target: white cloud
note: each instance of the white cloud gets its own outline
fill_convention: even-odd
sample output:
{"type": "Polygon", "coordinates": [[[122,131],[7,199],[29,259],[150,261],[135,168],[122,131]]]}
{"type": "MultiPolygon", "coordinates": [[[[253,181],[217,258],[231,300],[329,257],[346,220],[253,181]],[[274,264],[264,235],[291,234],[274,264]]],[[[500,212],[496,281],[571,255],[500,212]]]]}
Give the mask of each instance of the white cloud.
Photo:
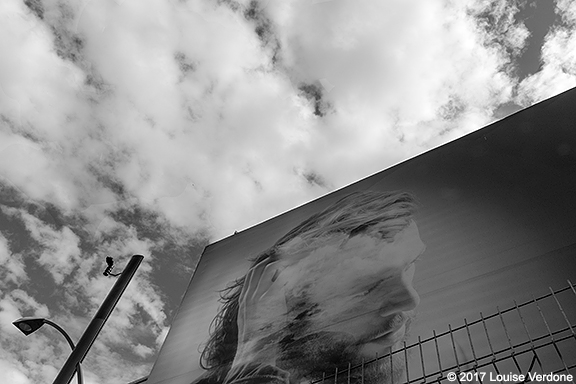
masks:
{"type": "Polygon", "coordinates": [[[145,357],[153,353],[154,351],[153,349],[141,344],[139,344],[134,347],[134,352],[138,355],[142,357],[145,357]]]}
{"type": "Polygon", "coordinates": [[[21,313],[13,299],[8,297],[0,300],[0,327],[4,333],[9,334],[17,334],[20,332],[12,325],[12,321],[22,317],[21,313]]]}
{"type": "Polygon", "coordinates": [[[550,31],[546,35],[541,54],[542,70],[524,79],[520,85],[518,100],[521,104],[528,105],[550,97],[576,86],[576,6],[573,1],[559,0],[556,3],[556,12],[561,16],[563,23],[550,31]]]}
{"type": "Polygon", "coordinates": [[[8,240],[0,233],[0,287],[5,289],[6,283],[10,282],[18,284],[28,279],[22,259],[20,255],[14,254],[10,251],[8,240]]]}
{"type": "Polygon", "coordinates": [[[0,381],[4,383],[19,384],[30,384],[33,382],[21,371],[23,370],[21,366],[19,367],[12,363],[8,361],[4,360],[0,358],[0,381]]]}
{"type": "MultiPolygon", "coordinates": [[[[309,122],[309,150],[298,157],[306,159],[306,164],[338,186],[358,178],[358,169],[364,169],[364,175],[381,169],[384,164],[389,164],[471,131],[488,122],[495,107],[510,98],[514,81],[502,70],[508,59],[504,51],[487,44],[495,38],[489,31],[478,28],[474,13],[485,9],[474,10],[475,2],[424,2],[406,1],[372,2],[343,2],[312,4],[308,2],[269,3],[265,10],[271,15],[279,38],[286,70],[295,86],[327,79],[334,88],[324,94],[334,111],[321,121],[309,122]]],[[[525,29],[519,26],[510,40],[520,47],[526,37],[525,29]]],[[[515,9],[505,9],[513,17],[515,9]]]]}
{"type": "Polygon", "coordinates": [[[22,290],[16,289],[2,296],[0,300],[0,327],[3,335],[0,339],[4,346],[9,345],[14,343],[5,343],[6,339],[22,338],[23,336],[17,328],[11,323],[22,316],[47,317],[49,313],[47,307],[39,303],[27,293],[22,290]]]}
{"type": "Polygon", "coordinates": [[[9,296],[19,303],[19,307],[29,313],[33,316],[46,318],[49,317],[49,311],[46,305],[40,303],[26,292],[21,289],[16,289],[10,292],[9,296]]]}
{"type": "MultiPolygon", "coordinates": [[[[68,211],[80,208],[89,213],[92,206],[134,197],[148,208],[161,212],[169,220],[194,232],[208,231],[212,238],[224,236],[435,145],[466,133],[489,121],[493,108],[510,97],[512,80],[501,70],[507,59],[502,52],[486,44],[488,33],[477,28],[473,2],[331,2],[314,4],[308,1],[267,2],[255,10],[248,23],[244,16],[249,3],[237,4],[239,10],[203,1],[180,3],[150,2],[145,10],[134,1],[102,3],[64,3],[56,13],[45,3],[44,22],[39,23],[30,10],[11,1],[11,11],[19,20],[4,28],[15,38],[2,49],[11,57],[35,57],[23,67],[8,59],[5,64],[12,77],[2,83],[22,112],[18,117],[8,107],[2,111],[10,128],[2,134],[15,145],[5,148],[5,159],[21,156],[20,165],[0,163],[0,172],[31,197],[53,203],[68,211]],[[317,102],[310,98],[315,89],[320,93],[317,102]],[[25,32],[34,25],[36,35],[25,32]],[[9,84],[22,84],[18,92],[9,84]],[[302,85],[309,85],[308,93],[302,91],[302,85]],[[321,119],[314,111],[327,114],[321,119]],[[53,50],[55,34],[59,42],[53,50]]],[[[526,31],[506,20],[510,36],[503,39],[520,48],[526,31]]],[[[480,11],[491,5],[503,15],[514,14],[514,8],[481,3],[480,11]]],[[[91,218],[95,227],[103,221],[102,210],[91,218]]]]}
{"type": "Polygon", "coordinates": [[[557,11],[563,19],[568,25],[572,25],[576,24],[576,4],[569,0],[556,0],[556,5],[557,11]]]}
{"type": "Polygon", "coordinates": [[[39,219],[24,211],[13,208],[7,208],[2,211],[12,215],[18,215],[24,223],[32,238],[40,244],[42,248],[40,254],[35,260],[47,269],[58,284],[62,283],[64,278],[72,272],[77,262],[80,258],[79,239],[68,227],[62,227],[61,230],[57,230],[39,219]]]}
{"type": "Polygon", "coordinates": [[[168,327],[164,327],[161,331],[159,335],[156,340],[156,344],[159,346],[161,346],[165,340],[166,337],[169,330],[169,328],[168,327]]]}

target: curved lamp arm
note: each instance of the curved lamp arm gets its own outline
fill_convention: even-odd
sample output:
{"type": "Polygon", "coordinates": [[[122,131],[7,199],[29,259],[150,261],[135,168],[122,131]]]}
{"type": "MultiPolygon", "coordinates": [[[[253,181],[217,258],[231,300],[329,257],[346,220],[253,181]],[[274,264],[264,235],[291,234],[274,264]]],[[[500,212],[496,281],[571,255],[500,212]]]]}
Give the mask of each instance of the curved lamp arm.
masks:
{"type": "MultiPolygon", "coordinates": [[[[74,343],[70,337],[65,330],[55,323],[47,319],[44,319],[44,323],[50,325],[59,331],[66,339],[72,350],[74,350],[76,347],[74,343]]],[[[81,370],[81,366],[79,362],[77,365],[77,372],[78,384],[83,384],[83,374],[81,370]]]]}
{"type": "Polygon", "coordinates": [[[43,319],[43,322],[46,324],[50,325],[59,331],[66,339],[68,343],[72,350],[74,350],[76,346],[70,337],[65,331],[63,331],[65,330],[55,323],[47,319],[43,319]]]}
{"type": "MultiPolygon", "coordinates": [[[[48,324],[60,332],[64,336],[73,351],[76,347],[74,343],[66,331],[57,324],[49,320],[44,318],[25,317],[14,321],[13,324],[27,336],[28,335],[34,332],[38,329],[44,324],[48,324]]],[[[83,384],[83,376],[80,364],[77,364],[76,367],[77,372],[78,384],[83,384]]]]}

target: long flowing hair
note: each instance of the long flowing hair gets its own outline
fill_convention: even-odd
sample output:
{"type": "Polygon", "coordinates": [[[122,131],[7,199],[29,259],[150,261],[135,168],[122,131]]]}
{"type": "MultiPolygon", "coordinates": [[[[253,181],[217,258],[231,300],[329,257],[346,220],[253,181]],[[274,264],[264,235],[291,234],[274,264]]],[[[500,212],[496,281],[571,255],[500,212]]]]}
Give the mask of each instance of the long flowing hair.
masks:
{"type": "MultiPolygon", "coordinates": [[[[363,191],[349,194],[327,208],[304,221],[281,238],[270,248],[251,260],[251,268],[267,258],[280,256],[282,246],[297,237],[306,242],[335,233],[345,233],[351,237],[362,233],[382,238],[391,241],[394,235],[409,225],[411,219],[416,209],[416,203],[414,198],[410,193],[402,192],[388,192],[363,191]]],[[[220,292],[220,301],[222,305],[212,322],[210,335],[201,355],[200,366],[208,371],[202,378],[201,383],[222,383],[231,367],[237,350],[238,334],[237,321],[239,305],[239,297],[244,285],[245,277],[241,277],[230,284],[220,292]]]]}

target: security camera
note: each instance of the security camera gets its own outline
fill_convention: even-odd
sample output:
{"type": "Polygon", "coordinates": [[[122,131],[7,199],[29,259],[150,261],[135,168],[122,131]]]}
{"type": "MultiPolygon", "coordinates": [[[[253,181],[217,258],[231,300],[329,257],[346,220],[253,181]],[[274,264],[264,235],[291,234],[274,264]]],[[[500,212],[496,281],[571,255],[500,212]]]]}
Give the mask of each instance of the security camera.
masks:
{"type": "Polygon", "coordinates": [[[104,272],[103,273],[104,276],[119,276],[120,274],[121,273],[115,274],[114,274],[111,272],[114,267],[114,262],[112,257],[106,257],[106,260],[107,266],[104,272]]]}

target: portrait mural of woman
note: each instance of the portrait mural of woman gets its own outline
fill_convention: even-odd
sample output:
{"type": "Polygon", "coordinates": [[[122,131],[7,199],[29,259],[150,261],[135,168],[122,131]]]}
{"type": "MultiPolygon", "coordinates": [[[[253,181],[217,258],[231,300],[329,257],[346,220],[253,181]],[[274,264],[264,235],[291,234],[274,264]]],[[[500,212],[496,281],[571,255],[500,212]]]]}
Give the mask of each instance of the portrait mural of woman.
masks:
{"type": "MultiPolygon", "coordinates": [[[[203,364],[208,371],[197,383],[284,383],[320,379],[323,373],[388,354],[404,340],[419,298],[412,285],[417,261],[425,249],[413,218],[416,207],[415,199],[409,193],[364,191],[350,194],[297,226],[254,260],[247,274],[232,285],[222,295],[223,306],[215,320],[213,332],[202,354],[203,364]]],[[[404,362],[396,355],[391,366],[389,359],[383,359],[364,373],[364,384],[390,382],[389,374],[400,376],[404,362]]]]}

